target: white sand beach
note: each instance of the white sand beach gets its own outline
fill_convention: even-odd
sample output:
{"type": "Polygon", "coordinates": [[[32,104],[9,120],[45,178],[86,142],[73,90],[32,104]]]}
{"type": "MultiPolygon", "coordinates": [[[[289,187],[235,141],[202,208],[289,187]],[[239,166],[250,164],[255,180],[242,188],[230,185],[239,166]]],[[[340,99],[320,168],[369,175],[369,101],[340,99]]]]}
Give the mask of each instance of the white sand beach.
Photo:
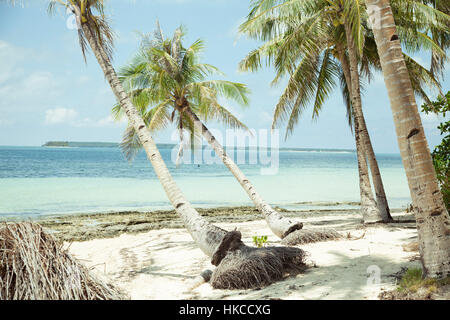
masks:
{"type": "MultiPolygon", "coordinates": [[[[131,299],[327,299],[377,299],[381,290],[393,290],[396,282],[395,274],[403,267],[419,267],[418,252],[409,250],[405,251],[403,247],[417,241],[417,231],[414,223],[397,223],[386,225],[362,226],[359,213],[331,213],[327,215],[318,217],[311,216],[302,220],[305,229],[331,227],[345,235],[349,232],[354,238],[363,237],[356,240],[342,240],[315,243],[299,246],[309,253],[308,262],[312,267],[304,273],[256,290],[215,290],[207,283],[201,281],[199,276],[202,271],[213,268],[207,256],[202,253],[185,229],[161,229],[138,234],[125,234],[109,239],[98,239],[82,242],[74,242],[70,244],[70,252],[87,266],[92,267],[95,273],[117,285],[128,293],[131,299]]],[[[268,235],[269,245],[279,245],[279,240],[269,230],[264,220],[236,223],[217,223],[220,227],[230,230],[236,228],[242,232],[243,241],[252,246],[252,236],[268,235]]],[[[393,214],[395,219],[406,214],[393,214]]]]}

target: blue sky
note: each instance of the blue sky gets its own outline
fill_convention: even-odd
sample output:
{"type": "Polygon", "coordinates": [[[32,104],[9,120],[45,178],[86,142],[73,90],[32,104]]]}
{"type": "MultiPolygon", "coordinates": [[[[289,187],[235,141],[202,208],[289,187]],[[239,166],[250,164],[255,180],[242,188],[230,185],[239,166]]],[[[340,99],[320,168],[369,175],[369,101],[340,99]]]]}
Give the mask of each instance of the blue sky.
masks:
{"type": "MultiPolygon", "coordinates": [[[[110,110],[115,101],[112,93],[91,53],[87,65],[83,62],[76,32],[67,27],[67,21],[71,17],[63,12],[50,18],[47,13],[45,0],[26,1],[24,6],[10,7],[0,3],[0,145],[16,145],[29,146],[40,145],[49,140],[96,141],[119,142],[126,124],[113,122],[110,116],[110,110]]],[[[252,90],[250,107],[244,110],[236,104],[227,104],[249,128],[270,129],[272,111],[283,88],[270,86],[274,71],[268,69],[252,74],[242,74],[237,71],[238,62],[258,44],[243,37],[237,38],[237,28],[248,12],[249,0],[109,0],[107,10],[117,36],[114,63],[116,69],[129,61],[139,44],[138,32],[151,32],[154,28],[156,19],[159,19],[164,32],[169,35],[182,23],[187,29],[186,45],[201,37],[206,43],[203,61],[216,66],[226,73],[228,80],[245,83],[252,90]]],[[[318,121],[311,120],[311,108],[305,111],[293,135],[287,141],[281,140],[282,147],[354,148],[354,139],[348,127],[341,96],[338,89],[325,105],[318,121]]],[[[385,153],[397,153],[398,149],[391,112],[382,76],[377,74],[375,79],[366,89],[363,100],[367,124],[376,152],[385,153]]],[[[430,148],[440,142],[439,131],[435,128],[440,120],[433,116],[422,116],[430,148]]],[[[155,135],[157,142],[173,142],[171,131],[167,130],[155,135]]],[[[447,68],[443,90],[450,90],[450,68],[447,68]]],[[[427,65],[428,60],[425,54],[414,54],[420,63],[427,65]]]]}

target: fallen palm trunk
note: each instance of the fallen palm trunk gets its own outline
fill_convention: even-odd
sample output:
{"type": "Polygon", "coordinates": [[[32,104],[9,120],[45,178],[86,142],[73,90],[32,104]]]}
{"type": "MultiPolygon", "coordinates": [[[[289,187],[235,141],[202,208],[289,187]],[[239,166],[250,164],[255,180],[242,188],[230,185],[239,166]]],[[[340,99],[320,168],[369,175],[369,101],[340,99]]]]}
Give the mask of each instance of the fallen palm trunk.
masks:
{"type": "Polygon", "coordinates": [[[82,265],[65,250],[63,249],[62,244],[57,242],[54,237],[43,231],[42,227],[37,224],[27,222],[14,224],[4,224],[0,229],[0,300],[113,300],[126,299],[127,297],[116,288],[104,282],[90,274],[87,268],[82,265]]]}

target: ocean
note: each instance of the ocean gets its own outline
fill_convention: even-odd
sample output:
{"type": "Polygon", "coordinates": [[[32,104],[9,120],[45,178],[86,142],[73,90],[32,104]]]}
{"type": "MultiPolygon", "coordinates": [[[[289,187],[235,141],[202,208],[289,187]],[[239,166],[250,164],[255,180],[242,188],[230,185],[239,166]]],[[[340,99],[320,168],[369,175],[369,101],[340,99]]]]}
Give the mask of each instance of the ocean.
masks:
{"type": "MultiPolygon", "coordinates": [[[[0,217],[40,217],[45,215],[129,211],[143,211],[172,208],[156,176],[150,163],[143,152],[139,153],[133,162],[128,162],[119,148],[58,148],[36,147],[0,147],[0,217]]],[[[251,159],[259,159],[256,151],[241,151],[241,156],[245,155],[245,163],[239,165],[264,199],[272,205],[292,209],[330,208],[334,206],[345,207],[356,207],[351,202],[359,202],[358,172],[355,152],[340,151],[281,149],[277,157],[276,170],[270,174],[262,174],[261,168],[270,166],[252,162],[251,159]]],[[[173,160],[174,149],[166,145],[159,149],[175,180],[189,201],[196,207],[212,207],[252,205],[243,189],[223,164],[218,161],[212,164],[182,164],[177,167],[173,160]]],[[[386,191],[391,208],[404,208],[411,202],[406,179],[400,156],[396,154],[378,154],[377,156],[386,191]]],[[[239,152],[235,151],[235,160],[239,152]]]]}

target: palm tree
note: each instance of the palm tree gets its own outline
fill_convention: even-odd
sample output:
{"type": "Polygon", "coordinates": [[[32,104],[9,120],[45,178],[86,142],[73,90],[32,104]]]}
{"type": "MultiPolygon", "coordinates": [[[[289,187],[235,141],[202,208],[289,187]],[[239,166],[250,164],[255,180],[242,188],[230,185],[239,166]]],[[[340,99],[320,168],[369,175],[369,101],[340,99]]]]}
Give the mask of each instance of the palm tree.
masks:
{"type": "MultiPolygon", "coordinates": [[[[210,224],[204,219],[197,212],[185,198],[181,191],[175,183],[168,170],[161,156],[151,135],[138,111],[123,88],[121,83],[112,65],[111,60],[114,36],[104,14],[104,0],[69,0],[64,6],[71,9],[77,20],[80,44],[84,56],[89,45],[94,54],[112,90],[137,134],[156,173],[168,197],[178,214],[182,217],[185,224],[194,239],[205,254],[212,256],[220,243],[227,233],[226,231],[210,224]],[[98,15],[94,15],[94,11],[98,11],[98,15]]],[[[55,5],[62,2],[58,0],[51,0],[49,10],[53,10],[55,5]]]]}
{"type": "MultiPolygon", "coordinates": [[[[303,108],[312,100],[314,104],[313,118],[317,116],[324,102],[336,84],[335,78],[341,73],[338,63],[333,58],[333,51],[329,43],[336,43],[336,39],[330,39],[330,35],[336,35],[335,28],[330,22],[330,5],[325,1],[312,1],[304,4],[298,1],[284,1],[276,6],[274,1],[259,0],[255,3],[246,21],[241,26],[241,31],[252,37],[270,41],[257,50],[250,53],[241,64],[241,70],[254,70],[261,66],[260,57],[264,56],[275,65],[277,72],[274,84],[285,75],[289,74],[289,82],[275,109],[273,127],[287,120],[287,128],[286,137],[292,132],[295,125],[303,108]]],[[[388,221],[390,217],[383,186],[378,188],[377,195],[383,199],[385,205],[380,206],[385,212],[383,217],[374,199],[370,183],[365,149],[369,149],[366,145],[371,142],[362,135],[368,131],[360,120],[359,114],[348,109],[355,127],[355,138],[359,173],[361,205],[364,222],[388,221]]],[[[375,183],[382,183],[379,172],[373,179],[375,183]]],[[[374,173],[378,166],[371,166],[374,173]]],[[[344,89],[349,90],[347,84],[344,89]]],[[[336,36],[342,37],[342,33],[336,36]]],[[[379,204],[383,203],[380,199],[379,204]]]]}
{"type": "MultiPolygon", "coordinates": [[[[217,120],[231,127],[248,129],[217,100],[221,97],[234,100],[243,105],[248,105],[248,89],[242,84],[221,80],[206,80],[214,74],[221,74],[219,70],[211,65],[200,63],[199,56],[203,48],[203,42],[199,40],[195,41],[190,47],[185,48],[182,43],[184,33],[181,27],[176,30],[172,38],[165,39],[158,22],[153,38],[145,37],[140,51],[129,65],[122,69],[118,76],[144,117],[144,120],[151,131],[163,128],[170,122],[176,122],[182,140],[184,128],[191,133],[191,137],[195,138],[196,128],[235,177],[258,209],[264,216],[270,228],[279,238],[283,238],[292,232],[302,228],[302,224],[283,217],[263,200],[247,177],[227,154],[222,146],[200,118],[204,120],[217,120]],[[146,110],[149,106],[153,106],[150,110],[146,110]]],[[[140,146],[134,136],[136,132],[131,126],[126,132],[122,145],[126,153],[130,158],[134,155],[140,146]]],[[[116,105],[113,109],[113,113],[120,118],[120,105],[116,105]]]]}
{"type": "Polygon", "coordinates": [[[111,63],[114,35],[104,14],[104,0],[69,0],[65,2],[61,0],[50,0],[49,11],[53,12],[57,3],[70,9],[76,17],[80,45],[84,58],[88,46],[92,50],[113,92],[128,118],[129,122],[133,127],[169,199],[177,212],[181,217],[187,229],[202,251],[211,258],[211,262],[218,267],[212,272],[211,285],[216,288],[245,288],[258,287],[269,284],[280,279],[287,273],[296,273],[302,271],[306,268],[304,262],[305,252],[299,248],[281,247],[253,248],[243,245],[240,232],[236,231],[228,232],[211,224],[198,213],[187,200],[172,178],[143,119],[124,89],[111,63]]]}
{"type": "MultiPolygon", "coordinates": [[[[344,26],[345,16],[353,16],[358,13],[351,10],[351,6],[344,7],[342,1],[323,1],[319,0],[303,2],[293,0],[274,5],[273,1],[261,0],[256,2],[247,20],[241,27],[241,31],[252,37],[268,41],[259,48],[250,53],[241,63],[241,70],[255,70],[261,67],[261,60],[265,58],[276,67],[277,73],[274,83],[287,74],[290,78],[288,85],[275,110],[274,125],[287,120],[287,135],[291,133],[303,109],[310,101],[314,103],[313,117],[317,116],[324,102],[336,84],[338,76],[344,85],[343,92],[347,106],[347,112],[351,115],[350,124],[355,124],[355,137],[359,168],[361,203],[365,222],[391,221],[391,219],[381,176],[362,112],[361,97],[359,86],[359,73],[356,72],[355,94],[351,94],[352,89],[349,56],[345,49],[347,38],[344,26]],[[366,160],[366,154],[369,161],[377,199],[378,211],[371,191],[366,160]]],[[[359,28],[357,36],[361,33],[365,44],[362,48],[364,54],[360,60],[360,72],[370,79],[372,69],[379,69],[379,61],[372,35],[366,30],[359,28]]],[[[409,59],[409,70],[418,76],[415,91],[427,98],[421,87],[426,83],[436,83],[428,72],[413,60],[409,59]]],[[[364,19],[357,14],[358,21],[364,19]]]]}
{"type": "MultiPolygon", "coordinates": [[[[403,56],[400,39],[389,0],[366,0],[367,11],[370,18],[376,42],[393,115],[400,151],[407,177],[413,203],[419,238],[419,247],[422,260],[424,275],[432,277],[445,277],[450,274],[450,218],[445,206],[438,184],[431,156],[418,110],[411,82],[403,56]]],[[[436,26],[442,25],[447,28],[450,21],[449,16],[431,8],[418,1],[411,3],[413,7],[425,10],[433,14],[436,26]]],[[[427,34],[429,30],[424,29],[423,33],[427,34]]]]}

